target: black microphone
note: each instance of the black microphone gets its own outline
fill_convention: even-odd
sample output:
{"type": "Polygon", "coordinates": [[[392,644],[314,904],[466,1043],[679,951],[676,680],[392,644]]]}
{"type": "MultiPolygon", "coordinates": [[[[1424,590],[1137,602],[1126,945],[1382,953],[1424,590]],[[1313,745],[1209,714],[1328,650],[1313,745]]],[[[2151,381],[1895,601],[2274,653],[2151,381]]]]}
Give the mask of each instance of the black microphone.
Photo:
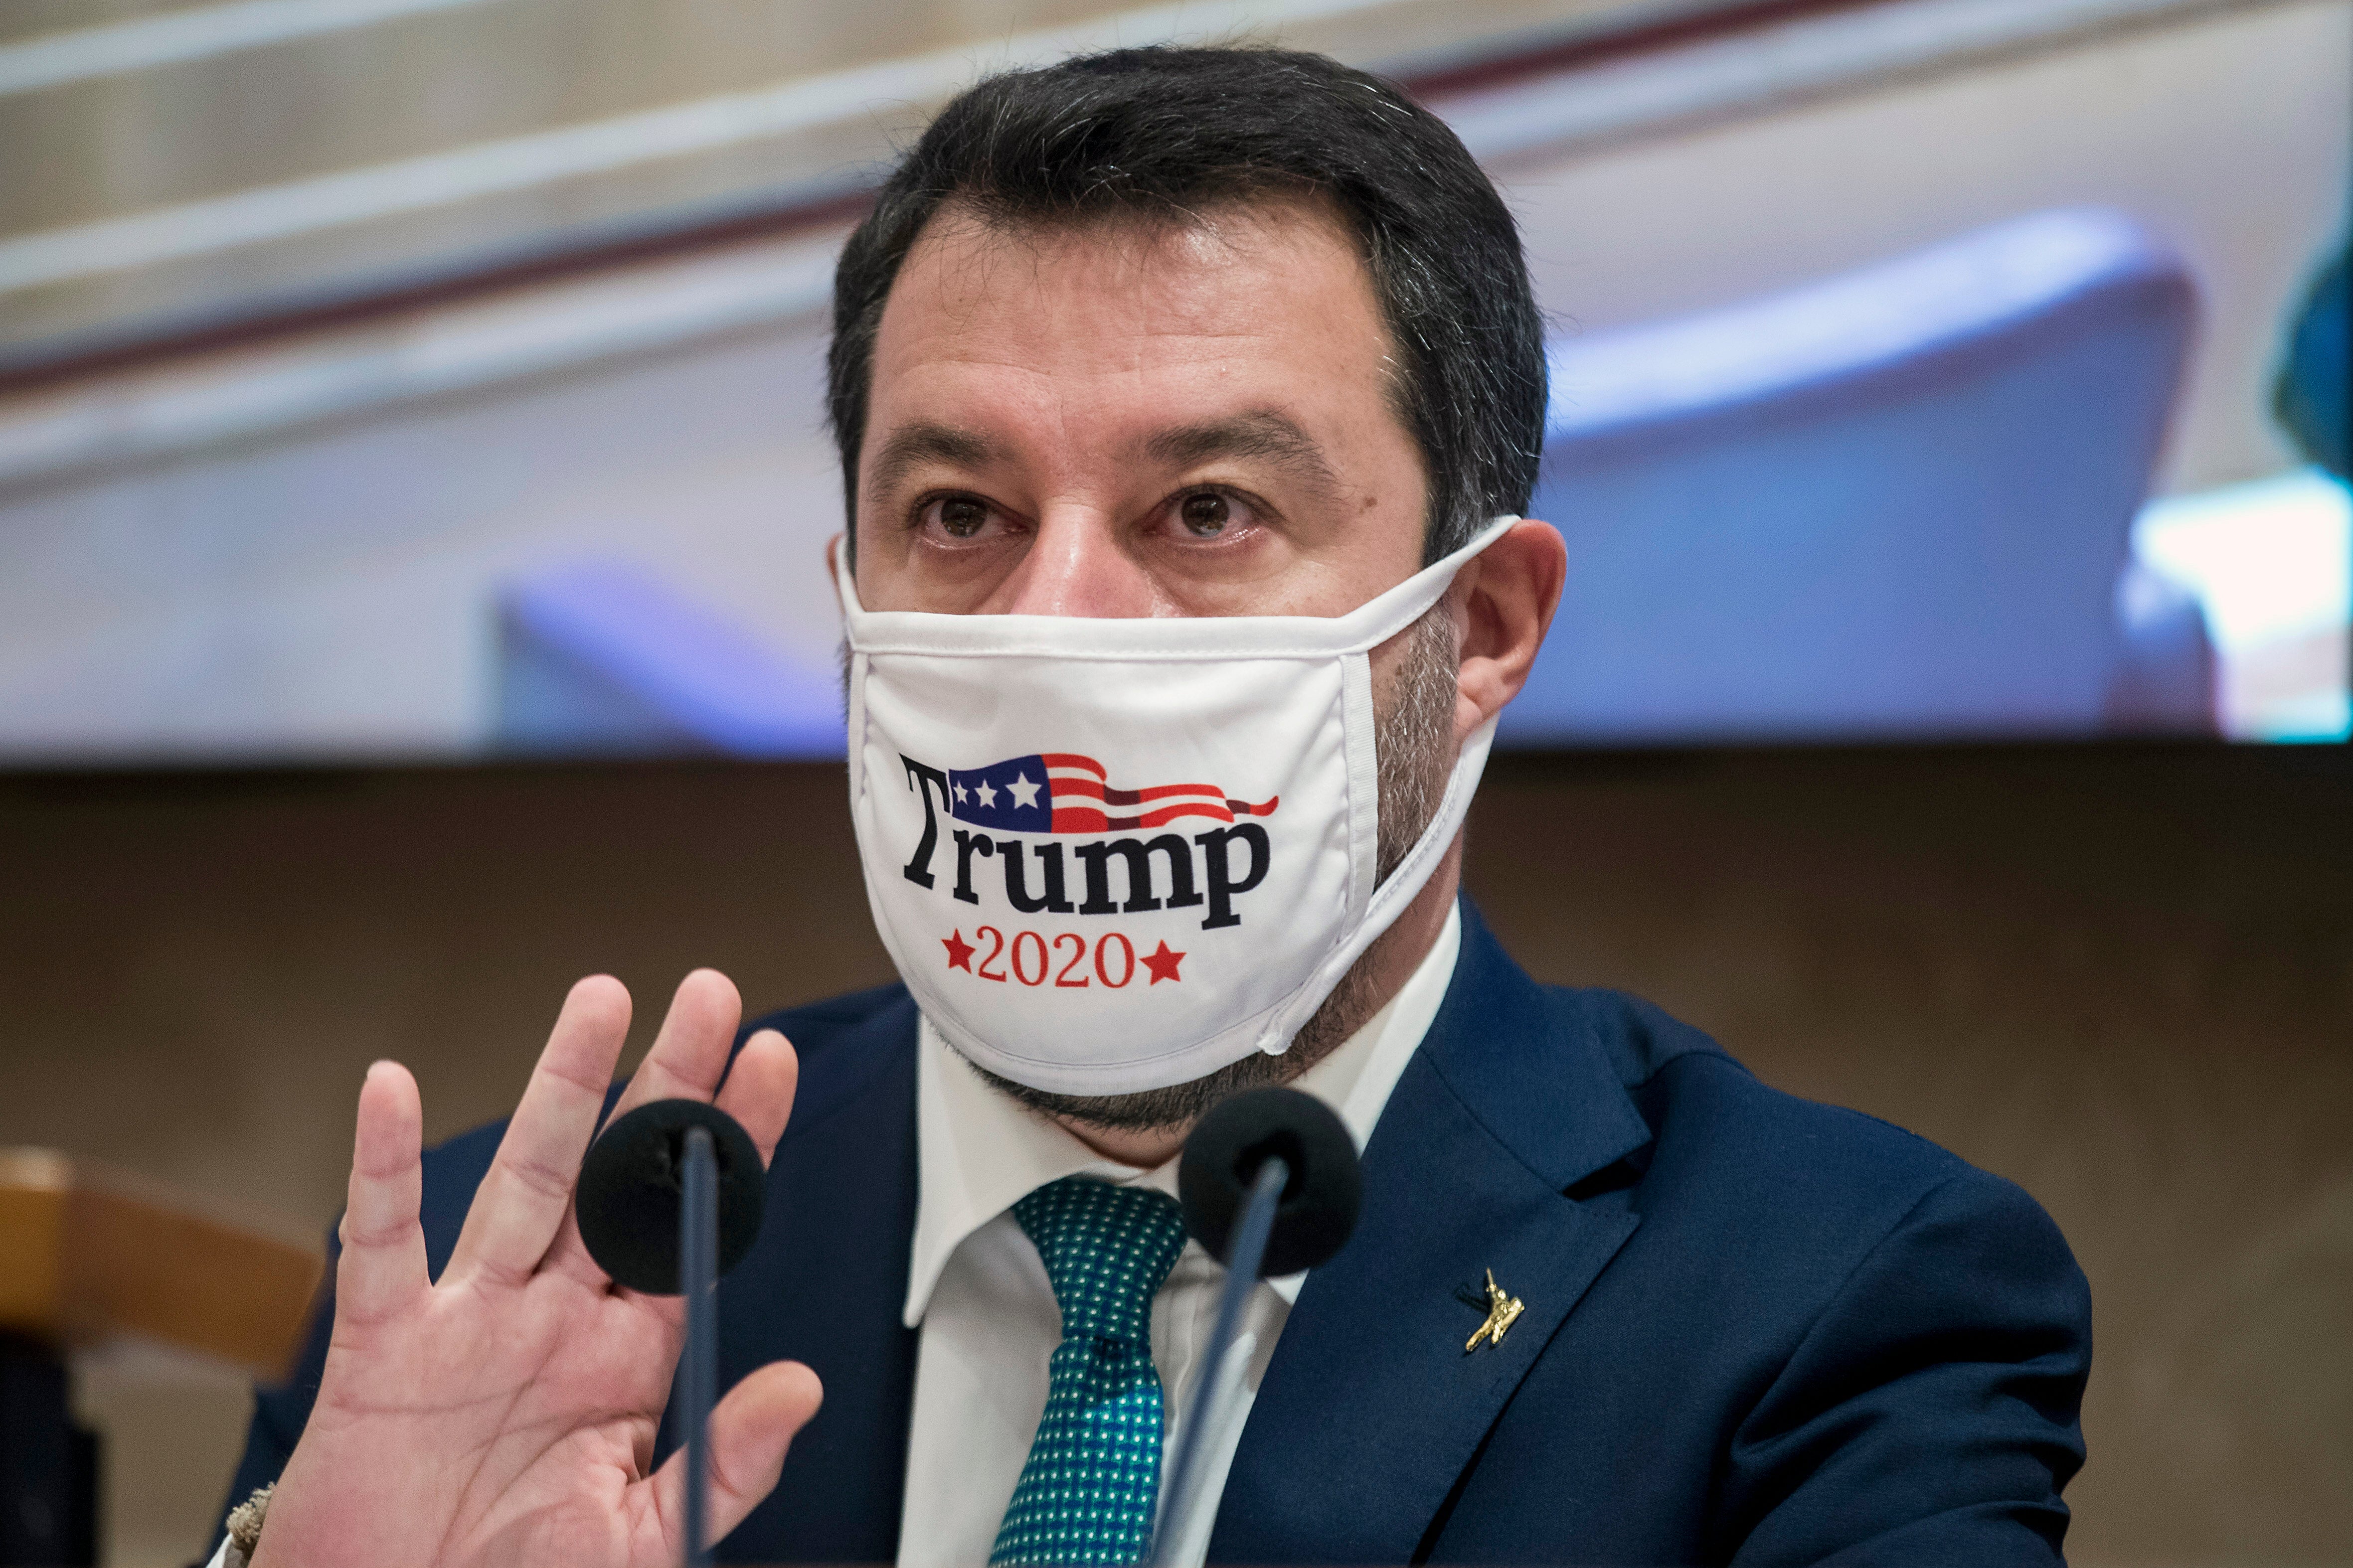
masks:
{"type": "Polygon", "coordinates": [[[1155,1535],[1152,1564],[1168,1564],[1206,1499],[1198,1497],[1198,1458],[1226,1358],[1238,1331],[1241,1306],[1259,1279],[1317,1268],[1338,1252],[1352,1232],[1362,1203],[1361,1172],[1353,1138],[1335,1114],[1319,1100],[1294,1089],[1271,1088],[1240,1092],[1212,1108],[1187,1140],[1177,1177],[1187,1232],[1229,1269],[1155,1535]]]}
{"type": "Polygon", "coordinates": [[[584,1242],[594,1259],[618,1285],[648,1294],[681,1294],[687,1302],[687,1332],[680,1379],[686,1449],[686,1568],[709,1565],[707,1426],[716,1392],[716,1281],[752,1248],[762,1222],[765,1182],[756,1147],[742,1125],[710,1103],[674,1099],[649,1102],[614,1121],[596,1140],[585,1158],[575,1193],[575,1213],[584,1242]]]}

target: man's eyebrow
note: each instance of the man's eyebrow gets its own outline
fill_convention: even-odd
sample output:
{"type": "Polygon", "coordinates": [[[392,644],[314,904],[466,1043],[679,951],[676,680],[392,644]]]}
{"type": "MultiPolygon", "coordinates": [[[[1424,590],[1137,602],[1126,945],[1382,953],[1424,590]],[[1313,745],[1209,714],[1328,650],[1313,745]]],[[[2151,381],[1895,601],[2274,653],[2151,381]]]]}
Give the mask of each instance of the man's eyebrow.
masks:
{"type": "Polygon", "coordinates": [[[999,447],[974,431],[921,419],[898,427],[880,447],[870,468],[868,484],[879,494],[893,489],[910,470],[930,462],[969,469],[987,467],[1002,457],[999,447]]]}
{"type": "Polygon", "coordinates": [[[1142,445],[1145,455],[1161,466],[1185,468],[1217,458],[1251,458],[1270,460],[1321,491],[1336,491],[1340,481],[1320,447],[1297,423],[1272,410],[1259,412],[1173,427],[1156,433],[1142,445]]]}

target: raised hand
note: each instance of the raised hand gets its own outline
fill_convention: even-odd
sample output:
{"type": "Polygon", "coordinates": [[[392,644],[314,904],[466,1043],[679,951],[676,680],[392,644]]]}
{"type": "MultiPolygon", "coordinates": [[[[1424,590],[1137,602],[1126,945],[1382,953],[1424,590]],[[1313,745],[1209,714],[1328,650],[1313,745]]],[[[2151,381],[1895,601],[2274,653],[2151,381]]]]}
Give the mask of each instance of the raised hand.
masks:
{"type": "MultiPolygon", "coordinates": [[[[617,1289],[586,1252],[573,1215],[572,1191],[628,1026],[630,1000],[618,981],[598,976],[573,987],[439,1281],[429,1280],[419,1215],[421,1109],[415,1079],[396,1063],[376,1063],[362,1089],[330,1351],[311,1419],[271,1500],[254,1568],[668,1568],[681,1558],[684,1514],[682,1453],[649,1475],[652,1447],[682,1340],[682,1302],[617,1289]]],[[[790,1441],[822,1397],[816,1375],[800,1363],[775,1363],[744,1378],[716,1406],[710,1429],[712,1535],[731,1530],[774,1486],[790,1441]]],[[[652,1099],[713,1098],[741,1014],[735,987],[716,972],[696,971],[681,984],[656,1043],[615,1113],[652,1099]]],[[[717,1102],[746,1128],[766,1163],[784,1128],[797,1083],[797,1058],[782,1035],[764,1030],[741,1051],[717,1102]]]]}

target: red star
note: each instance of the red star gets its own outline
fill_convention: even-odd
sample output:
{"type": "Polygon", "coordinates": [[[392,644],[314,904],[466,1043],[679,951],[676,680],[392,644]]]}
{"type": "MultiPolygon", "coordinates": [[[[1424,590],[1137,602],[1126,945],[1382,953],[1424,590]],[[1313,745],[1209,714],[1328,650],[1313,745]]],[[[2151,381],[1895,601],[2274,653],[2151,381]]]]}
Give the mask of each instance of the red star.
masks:
{"type": "Polygon", "coordinates": [[[960,928],[947,939],[943,939],[943,945],[947,949],[949,967],[965,969],[967,973],[972,973],[971,955],[976,951],[973,945],[965,942],[961,939],[960,928]]]}
{"type": "Polygon", "coordinates": [[[1181,981],[1177,966],[1187,955],[1184,952],[1172,952],[1164,939],[1155,952],[1143,956],[1142,961],[1151,973],[1150,984],[1155,984],[1166,979],[1173,982],[1181,981]]]}

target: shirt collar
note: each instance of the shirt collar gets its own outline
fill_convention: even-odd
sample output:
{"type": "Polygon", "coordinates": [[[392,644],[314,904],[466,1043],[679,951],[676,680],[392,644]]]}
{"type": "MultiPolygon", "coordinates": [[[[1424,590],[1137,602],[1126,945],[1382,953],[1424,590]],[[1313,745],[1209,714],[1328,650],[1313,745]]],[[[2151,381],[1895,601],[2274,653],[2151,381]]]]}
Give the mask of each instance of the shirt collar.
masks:
{"type": "MultiPolygon", "coordinates": [[[[1176,1159],[1147,1172],[1103,1158],[1061,1127],[985,1085],[925,1019],[919,1029],[918,1091],[919,1199],[903,1321],[911,1329],[922,1321],[942,1270],[961,1243],[1033,1190],[1066,1176],[1083,1175],[1176,1194],[1176,1159]]],[[[1362,1150],[1440,1006],[1460,955],[1461,931],[1459,904],[1451,907],[1439,938],[1399,991],[1346,1042],[1293,1082],[1334,1109],[1362,1150]]],[[[1304,1275],[1297,1274],[1268,1281],[1287,1301],[1294,1300],[1304,1275]]]]}

